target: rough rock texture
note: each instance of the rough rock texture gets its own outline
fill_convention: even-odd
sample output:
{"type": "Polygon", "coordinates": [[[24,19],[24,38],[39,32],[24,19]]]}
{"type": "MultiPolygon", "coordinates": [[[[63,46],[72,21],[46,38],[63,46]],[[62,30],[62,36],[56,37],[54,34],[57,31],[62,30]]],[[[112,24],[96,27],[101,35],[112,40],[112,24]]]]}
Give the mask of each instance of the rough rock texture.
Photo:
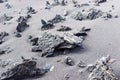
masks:
{"type": "Polygon", "coordinates": [[[87,30],[84,26],[81,31],[75,34],[65,33],[61,36],[57,35],[53,35],[49,33],[45,32],[46,33],[42,33],[44,34],[39,38],[40,37],[30,38],[30,42],[31,42],[33,47],[32,50],[34,52],[40,52],[43,54],[40,56],[44,57],[42,56],[49,57],[58,55],[58,52],[56,55],[55,51],[60,51],[58,50],[63,51],[64,51],[78,47],[81,47],[82,49],[82,43],[87,35],[87,34],[86,32],[91,30],[88,28],[87,30]],[[82,35],[85,34],[86,34],[86,35],[82,35]]]}
{"type": "Polygon", "coordinates": [[[65,20],[66,19],[61,16],[61,15],[57,15],[52,19],[47,22],[53,23],[53,24],[61,22],[65,20]]]}
{"type": "Polygon", "coordinates": [[[98,18],[102,16],[103,14],[104,13],[100,10],[94,9],[90,9],[84,12],[78,11],[73,12],[71,16],[72,18],[76,20],[81,20],[79,21],[84,20],[93,20],[98,18]]]}
{"type": "Polygon", "coordinates": [[[37,68],[36,65],[37,64],[36,61],[27,59],[25,60],[23,60],[23,62],[14,66],[13,68],[9,69],[1,75],[0,79],[3,80],[23,80],[25,78],[30,78],[33,77],[31,78],[35,77],[39,76],[39,77],[43,75],[48,72],[48,70],[43,68],[37,68]]]}
{"type": "Polygon", "coordinates": [[[44,20],[41,20],[42,25],[41,30],[45,30],[52,29],[54,27],[53,23],[49,22],[45,22],[44,20]]]}
{"type": "Polygon", "coordinates": [[[43,53],[42,56],[49,56],[50,54],[51,52],[52,54],[55,49],[55,47],[56,47],[65,41],[60,37],[58,35],[54,35],[46,33],[44,33],[41,38],[40,37],[37,43],[39,45],[34,47],[33,46],[32,51],[41,51],[43,53]]]}
{"type": "Polygon", "coordinates": [[[94,66],[92,71],[89,76],[89,80],[117,80],[117,77],[116,79],[114,72],[113,74],[113,70],[111,66],[110,67],[111,62],[112,64],[114,60],[112,60],[110,56],[106,56],[108,57],[102,57],[101,59],[97,60],[95,64],[92,66],[94,66]]]}
{"type": "Polygon", "coordinates": [[[30,26],[27,24],[27,23],[23,21],[24,22],[18,23],[17,28],[16,27],[17,32],[21,32],[26,31],[24,30],[30,26]]]}

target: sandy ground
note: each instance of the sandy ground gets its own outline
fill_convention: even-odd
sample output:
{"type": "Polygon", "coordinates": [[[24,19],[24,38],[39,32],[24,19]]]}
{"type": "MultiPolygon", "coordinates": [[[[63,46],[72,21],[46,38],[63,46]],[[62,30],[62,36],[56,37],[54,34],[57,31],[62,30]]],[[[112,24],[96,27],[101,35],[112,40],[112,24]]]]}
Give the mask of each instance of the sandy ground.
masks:
{"type": "MultiPolygon", "coordinates": [[[[14,16],[14,18],[8,22],[7,23],[11,22],[10,23],[12,24],[9,24],[3,25],[3,22],[0,23],[0,32],[5,31],[11,34],[10,38],[4,43],[5,44],[0,45],[1,50],[3,48],[9,47],[14,50],[11,53],[2,55],[1,54],[0,59],[7,60],[19,61],[21,60],[21,56],[25,56],[23,57],[28,58],[34,57],[38,58],[38,66],[40,66],[46,64],[50,64],[55,66],[54,70],[50,72],[47,73],[47,74],[40,78],[34,79],[28,79],[31,80],[66,80],[65,77],[65,75],[70,75],[70,76],[69,80],[87,80],[88,74],[86,73],[81,74],[78,72],[82,69],[76,66],[79,62],[81,60],[87,64],[89,64],[94,63],[97,59],[108,55],[113,56],[111,57],[117,60],[112,66],[114,71],[114,72],[119,79],[117,80],[120,80],[120,72],[119,68],[120,64],[120,38],[120,30],[119,32],[120,26],[120,18],[114,18],[106,20],[100,18],[90,21],[92,20],[82,21],[77,21],[67,17],[67,19],[65,22],[56,24],[56,26],[55,28],[48,31],[47,32],[55,33],[57,34],[61,34],[61,33],[56,31],[56,29],[60,27],[61,24],[66,25],[72,28],[72,30],[71,32],[79,31],[81,28],[85,26],[86,27],[91,28],[91,30],[88,34],[88,36],[84,42],[83,44],[85,48],[86,49],[76,49],[72,51],[65,55],[60,55],[55,57],[47,58],[41,58],[38,53],[31,52],[31,46],[28,41],[27,39],[30,34],[33,35],[38,36],[43,33],[40,29],[41,25],[42,25],[40,21],[43,19],[48,20],[52,18],[57,14],[63,14],[63,10],[67,9],[74,10],[74,8],[70,5],[62,7],[61,6],[57,6],[53,8],[50,10],[44,10],[45,2],[44,0],[8,0],[9,2],[13,7],[10,9],[6,9],[5,6],[6,3],[4,3],[0,4],[0,15],[4,14],[5,13],[11,16],[14,16]],[[31,19],[29,20],[28,24],[30,24],[30,26],[27,30],[22,33],[22,37],[20,38],[18,38],[14,37],[13,32],[15,32],[15,31],[17,24],[16,19],[21,15],[25,15],[25,11],[27,6],[32,6],[37,12],[38,10],[37,14],[33,14],[31,19]],[[74,59],[75,63],[75,65],[73,66],[67,66],[65,63],[61,62],[57,62],[57,60],[62,60],[67,56],[69,56],[74,59]],[[22,8],[22,14],[18,14],[18,10],[19,12],[22,8]]],[[[118,14],[116,15],[120,16],[120,4],[119,6],[120,0],[108,0],[108,2],[104,3],[97,7],[95,7],[104,10],[102,11],[107,11],[111,10],[111,5],[115,5],[115,9],[112,13],[113,15],[118,14]]],[[[0,73],[1,73],[6,69],[2,68],[0,69],[0,73]]],[[[80,0],[82,3],[87,2],[87,0],[80,0]]]]}

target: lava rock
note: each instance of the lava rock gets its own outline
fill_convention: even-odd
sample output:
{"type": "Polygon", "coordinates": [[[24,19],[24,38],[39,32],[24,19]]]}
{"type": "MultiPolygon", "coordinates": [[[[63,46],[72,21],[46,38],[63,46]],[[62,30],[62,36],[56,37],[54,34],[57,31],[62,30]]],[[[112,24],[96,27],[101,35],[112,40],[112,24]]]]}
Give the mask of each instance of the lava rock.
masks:
{"type": "Polygon", "coordinates": [[[22,80],[28,78],[38,77],[39,75],[39,77],[42,76],[48,72],[48,70],[43,68],[37,68],[36,66],[37,62],[33,60],[25,59],[27,60],[23,60],[23,62],[14,66],[13,68],[9,69],[1,75],[1,80],[22,80]]]}
{"type": "Polygon", "coordinates": [[[93,20],[98,18],[102,16],[103,14],[104,13],[100,10],[94,9],[90,9],[83,12],[79,11],[76,11],[71,14],[71,18],[73,18],[73,19],[82,21],[83,20],[93,20]]]}
{"type": "Polygon", "coordinates": [[[30,26],[25,22],[20,22],[22,23],[18,23],[17,28],[16,27],[17,32],[21,32],[26,31],[24,30],[30,26]]]}
{"type": "Polygon", "coordinates": [[[28,7],[27,11],[28,9],[27,14],[36,14],[35,8],[34,10],[32,7],[28,7]]]}
{"type": "Polygon", "coordinates": [[[54,18],[48,21],[49,22],[54,24],[57,23],[64,21],[65,21],[65,17],[64,19],[61,15],[56,15],[54,18]]]}
{"type": "Polygon", "coordinates": [[[44,33],[40,39],[39,37],[38,43],[37,41],[38,46],[34,46],[32,49],[32,51],[42,51],[42,55],[40,55],[44,57],[45,56],[51,55],[49,54],[53,53],[54,49],[55,51],[55,47],[56,47],[65,41],[60,37],[58,35],[54,35],[46,33],[44,33]]]}
{"type": "Polygon", "coordinates": [[[44,20],[41,20],[42,25],[41,30],[45,30],[52,29],[54,27],[53,23],[49,22],[45,22],[44,20]]]}

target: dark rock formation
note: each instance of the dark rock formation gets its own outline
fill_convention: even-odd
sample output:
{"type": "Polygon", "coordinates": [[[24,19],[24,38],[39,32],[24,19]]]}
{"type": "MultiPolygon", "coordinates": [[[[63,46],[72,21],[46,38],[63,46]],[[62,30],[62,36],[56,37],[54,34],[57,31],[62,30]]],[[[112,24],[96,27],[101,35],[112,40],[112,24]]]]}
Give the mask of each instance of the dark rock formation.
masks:
{"type": "Polygon", "coordinates": [[[66,31],[70,31],[73,30],[69,27],[65,26],[61,26],[61,28],[56,31],[62,31],[62,32],[66,31]]]}
{"type": "Polygon", "coordinates": [[[83,20],[93,20],[99,18],[103,15],[103,12],[100,10],[94,9],[90,9],[88,10],[83,12],[79,11],[76,11],[72,13],[71,17],[74,19],[82,21],[83,20]]]}
{"type": "Polygon", "coordinates": [[[18,31],[16,32],[21,32],[26,31],[24,30],[30,26],[25,22],[23,20],[20,24],[19,22],[16,29],[18,31]]]}
{"type": "Polygon", "coordinates": [[[13,68],[9,69],[1,75],[0,79],[3,80],[22,80],[26,78],[29,78],[40,77],[47,73],[49,70],[47,69],[41,68],[37,68],[36,66],[37,62],[33,60],[26,59],[24,60],[23,61],[23,62],[14,66],[13,68]]]}
{"type": "MultiPolygon", "coordinates": [[[[33,48],[32,49],[33,52],[41,52],[41,56],[44,57],[44,56],[47,57],[52,57],[60,54],[64,54],[65,51],[69,51],[69,50],[77,47],[81,47],[82,49],[82,43],[85,39],[85,38],[87,35],[87,31],[91,31],[90,30],[88,27],[87,30],[84,26],[81,31],[77,33],[74,34],[66,33],[61,36],[57,35],[53,35],[49,33],[45,32],[46,33],[43,33],[41,37],[34,37],[36,38],[31,37],[29,38],[31,43],[32,43],[33,48]],[[57,52],[56,54],[56,51],[61,51],[62,53],[57,52]],[[83,35],[84,32],[86,35],[83,35]]],[[[43,23],[44,24],[45,24],[44,20],[43,23]]]]}
{"type": "Polygon", "coordinates": [[[27,11],[28,9],[27,14],[36,14],[35,8],[34,10],[32,7],[28,7],[27,11]]]}
{"type": "Polygon", "coordinates": [[[56,15],[54,18],[48,21],[49,22],[54,24],[57,23],[64,21],[65,21],[65,17],[64,19],[61,15],[56,15]]]}
{"type": "Polygon", "coordinates": [[[42,25],[41,30],[45,30],[52,29],[54,27],[53,23],[49,22],[45,22],[44,20],[41,20],[42,25]]]}

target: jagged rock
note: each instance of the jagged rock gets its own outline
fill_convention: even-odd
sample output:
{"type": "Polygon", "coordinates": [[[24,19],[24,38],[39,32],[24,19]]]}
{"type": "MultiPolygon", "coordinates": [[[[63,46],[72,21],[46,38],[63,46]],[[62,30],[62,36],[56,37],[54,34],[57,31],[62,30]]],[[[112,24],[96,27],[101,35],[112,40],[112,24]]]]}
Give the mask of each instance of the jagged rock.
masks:
{"type": "Polygon", "coordinates": [[[65,20],[66,19],[61,16],[61,15],[57,15],[52,19],[47,22],[53,23],[53,24],[61,22],[65,20]]]}
{"type": "Polygon", "coordinates": [[[73,19],[82,21],[83,20],[93,20],[98,18],[102,16],[103,14],[104,13],[100,10],[94,9],[90,9],[88,10],[83,12],[79,11],[77,11],[73,12],[71,16],[73,19]]]}
{"type": "Polygon", "coordinates": [[[70,66],[73,66],[75,63],[71,57],[67,57],[65,60],[65,63],[70,66]]]}
{"type": "Polygon", "coordinates": [[[44,68],[37,68],[36,66],[37,62],[33,60],[28,59],[24,59],[26,60],[23,60],[23,62],[15,65],[15,66],[10,69],[9,68],[6,72],[2,73],[1,77],[0,78],[2,80],[22,80],[26,78],[31,78],[40,76],[38,77],[40,77],[47,73],[49,70],[49,69],[42,67],[44,68]]]}
{"type": "Polygon", "coordinates": [[[5,39],[8,35],[9,37],[9,34],[5,32],[1,32],[0,35],[0,43],[1,45],[4,41],[5,43],[5,39]]]}
{"type": "Polygon", "coordinates": [[[92,69],[88,79],[91,80],[117,80],[117,77],[116,79],[114,72],[113,74],[113,70],[111,66],[109,65],[115,61],[113,60],[112,60],[110,56],[106,56],[108,57],[102,57],[101,59],[97,60],[95,64],[91,66],[94,66],[92,69]]]}
{"type": "Polygon", "coordinates": [[[74,35],[69,33],[66,33],[63,35],[64,43],[60,44],[57,48],[58,49],[71,49],[77,47],[81,47],[82,45],[83,39],[79,37],[75,36],[74,35]]]}
{"type": "Polygon", "coordinates": [[[23,17],[25,16],[20,16],[17,21],[17,22],[21,23],[22,22],[27,22],[30,17],[31,19],[31,15],[26,15],[28,16],[23,17]]]}
{"type": "Polygon", "coordinates": [[[64,31],[62,32],[67,31],[73,30],[69,27],[65,26],[61,26],[61,28],[56,31],[64,31]]]}
{"type": "Polygon", "coordinates": [[[42,25],[41,30],[45,30],[52,29],[54,27],[53,23],[49,22],[45,22],[44,20],[41,20],[42,25]]]}
{"type": "Polygon", "coordinates": [[[16,27],[17,32],[23,32],[25,29],[29,27],[29,25],[27,23],[23,21],[23,22],[18,23],[17,28],[16,27]]]}
{"type": "Polygon", "coordinates": [[[88,13],[87,18],[91,20],[101,17],[103,13],[101,10],[94,9],[90,9],[88,13]]]}
{"type": "Polygon", "coordinates": [[[40,39],[39,37],[38,44],[37,42],[38,46],[33,47],[32,51],[35,51],[35,49],[38,51],[42,51],[43,55],[42,53],[42,56],[48,56],[51,52],[52,54],[55,49],[55,47],[56,47],[65,41],[59,36],[57,35],[47,34],[49,33],[44,33],[40,39]]]}
{"type": "Polygon", "coordinates": [[[52,29],[53,28],[55,23],[58,23],[65,20],[61,15],[56,15],[54,18],[48,21],[47,22],[42,19],[41,21],[42,25],[41,30],[45,30],[52,29]]]}
{"type": "MultiPolygon", "coordinates": [[[[46,57],[50,57],[55,56],[61,54],[61,53],[56,53],[56,51],[62,51],[62,55],[63,53],[64,55],[64,51],[68,51],[69,50],[77,47],[81,47],[82,49],[82,41],[83,43],[84,39],[80,37],[82,35],[78,36],[74,35],[75,34],[65,33],[61,36],[57,35],[53,35],[49,33],[45,32],[41,37],[32,38],[32,37],[29,38],[31,43],[32,43],[33,46],[32,51],[35,52],[41,52],[41,56],[44,57],[44,56],[46,57]]],[[[88,27],[88,29],[84,28],[81,30],[86,32],[90,30],[88,27]]],[[[83,34],[82,36],[84,37],[83,34]]],[[[44,22],[43,23],[44,25],[44,22]]]]}
{"type": "Polygon", "coordinates": [[[36,14],[35,8],[34,10],[32,7],[28,7],[27,11],[28,9],[27,14],[36,14]]]}

